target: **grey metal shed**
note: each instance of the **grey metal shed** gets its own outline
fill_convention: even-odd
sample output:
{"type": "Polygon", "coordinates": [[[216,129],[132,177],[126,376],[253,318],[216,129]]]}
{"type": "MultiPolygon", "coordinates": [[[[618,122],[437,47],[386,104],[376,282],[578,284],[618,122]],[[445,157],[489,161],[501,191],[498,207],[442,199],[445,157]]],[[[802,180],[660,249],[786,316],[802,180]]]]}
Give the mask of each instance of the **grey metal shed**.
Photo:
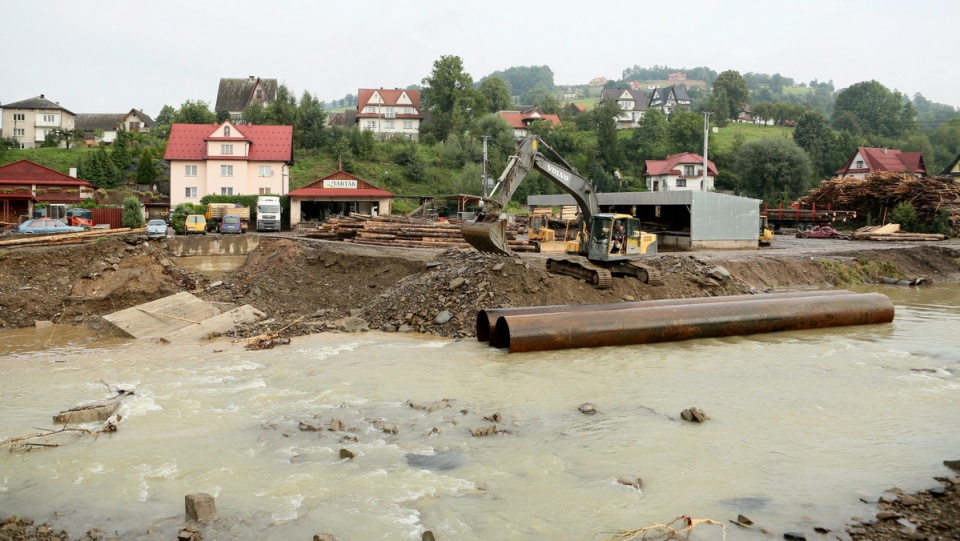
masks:
{"type": "MultiPolygon", "coordinates": [[[[643,229],[658,234],[658,249],[692,250],[756,248],[758,244],[760,200],[707,191],[675,190],[676,191],[599,193],[598,198],[601,210],[605,212],[622,212],[635,215],[640,219],[643,229]]],[[[552,206],[575,205],[573,198],[566,194],[529,196],[527,201],[530,206],[552,206]]]]}

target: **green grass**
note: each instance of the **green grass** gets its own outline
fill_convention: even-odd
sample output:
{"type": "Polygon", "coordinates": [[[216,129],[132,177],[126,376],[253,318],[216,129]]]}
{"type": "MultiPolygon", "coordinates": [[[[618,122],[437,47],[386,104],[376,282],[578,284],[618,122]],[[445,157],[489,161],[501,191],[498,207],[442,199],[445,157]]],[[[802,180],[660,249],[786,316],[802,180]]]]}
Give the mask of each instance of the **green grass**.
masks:
{"type": "Polygon", "coordinates": [[[710,133],[711,147],[720,150],[726,151],[733,147],[734,143],[738,137],[742,138],[744,142],[760,139],[767,137],[781,137],[792,138],[793,128],[788,127],[759,125],[755,124],[735,123],[731,122],[725,127],[719,128],[718,133],[710,133]]]}
{"type": "Polygon", "coordinates": [[[834,284],[838,286],[867,283],[874,283],[879,282],[881,278],[888,277],[900,279],[905,278],[891,262],[883,260],[872,260],[861,256],[848,263],[826,259],[816,260],[820,265],[830,276],[834,284]]]}
{"type": "Polygon", "coordinates": [[[85,157],[96,148],[85,148],[69,148],[68,149],[52,148],[44,148],[13,150],[0,153],[0,165],[6,165],[22,159],[26,159],[68,175],[70,167],[77,167],[78,158],[85,157]]]}

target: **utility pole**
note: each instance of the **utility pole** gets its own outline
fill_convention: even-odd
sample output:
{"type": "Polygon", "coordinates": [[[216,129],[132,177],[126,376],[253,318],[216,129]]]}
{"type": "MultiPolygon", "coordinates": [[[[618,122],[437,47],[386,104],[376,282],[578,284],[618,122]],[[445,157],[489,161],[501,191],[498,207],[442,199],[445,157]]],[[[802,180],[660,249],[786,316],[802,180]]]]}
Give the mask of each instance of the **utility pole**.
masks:
{"type": "Polygon", "coordinates": [[[487,153],[487,146],[490,136],[482,136],[483,144],[483,151],[482,174],[482,194],[483,198],[487,198],[487,188],[488,184],[487,171],[488,162],[487,153]]]}
{"type": "Polygon", "coordinates": [[[708,111],[704,111],[704,129],[703,164],[701,187],[701,191],[707,191],[708,158],[709,118],[711,113],[708,111]]]}

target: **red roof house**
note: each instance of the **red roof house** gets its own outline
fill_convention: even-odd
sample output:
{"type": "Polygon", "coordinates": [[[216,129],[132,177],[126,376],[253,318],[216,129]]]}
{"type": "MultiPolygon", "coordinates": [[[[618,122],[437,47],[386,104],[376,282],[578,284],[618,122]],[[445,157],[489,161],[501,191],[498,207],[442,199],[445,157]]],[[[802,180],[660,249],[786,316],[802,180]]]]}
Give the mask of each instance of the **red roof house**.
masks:
{"type": "Polygon", "coordinates": [[[373,132],[379,139],[388,139],[397,136],[416,141],[419,135],[419,127],[424,118],[421,110],[420,95],[419,90],[391,89],[358,89],[357,111],[355,121],[360,129],[373,132]]]}
{"type": "Polygon", "coordinates": [[[920,177],[926,176],[926,171],[921,152],[913,152],[905,153],[895,149],[859,147],[853,156],[835,173],[839,176],[849,176],[864,178],[870,174],[881,171],[888,171],[900,173],[908,173],[920,177]]]}
{"type": "Polygon", "coordinates": [[[646,160],[644,176],[647,177],[647,190],[652,191],[685,190],[702,190],[713,191],[717,170],[715,164],[711,161],[707,161],[707,166],[706,186],[703,186],[703,171],[704,157],[698,154],[686,152],[669,156],[663,160],[646,160]]]}
{"type": "Polygon", "coordinates": [[[204,195],[285,195],[289,188],[289,168],[293,163],[293,127],[289,126],[234,125],[229,120],[219,124],[172,124],[164,159],[170,162],[171,186],[171,205],[187,202],[198,203],[204,195]]]}
{"type": "Polygon", "coordinates": [[[34,206],[38,203],[79,204],[94,196],[95,186],[88,182],[52,169],[25,159],[0,167],[0,223],[17,224],[21,215],[32,215],[34,206]]]}
{"type": "Polygon", "coordinates": [[[497,114],[506,121],[513,131],[515,136],[518,140],[523,139],[527,135],[530,125],[536,121],[542,121],[551,123],[554,127],[558,127],[562,124],[559,116],[555,114],[546,114],[536,107],[526,111],[501,111],[497,114]]]}

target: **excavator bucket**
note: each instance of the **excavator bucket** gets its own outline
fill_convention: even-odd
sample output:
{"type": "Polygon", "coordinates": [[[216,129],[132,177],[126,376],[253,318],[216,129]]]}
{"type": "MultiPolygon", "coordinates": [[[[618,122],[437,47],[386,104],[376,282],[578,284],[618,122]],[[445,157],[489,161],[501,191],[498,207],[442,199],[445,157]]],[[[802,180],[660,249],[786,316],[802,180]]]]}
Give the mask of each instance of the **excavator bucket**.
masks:
{"type": "Polygon", "coordinates": [[[510,255],[511,252],[507,244],[506,235],[506,222],[498,219],[493,221],[479,221],[481,222],[467,221],[463,222],[461,232],[463,238],[472,246],[477,250],[481,252],[502,255],[510,255]]]}

